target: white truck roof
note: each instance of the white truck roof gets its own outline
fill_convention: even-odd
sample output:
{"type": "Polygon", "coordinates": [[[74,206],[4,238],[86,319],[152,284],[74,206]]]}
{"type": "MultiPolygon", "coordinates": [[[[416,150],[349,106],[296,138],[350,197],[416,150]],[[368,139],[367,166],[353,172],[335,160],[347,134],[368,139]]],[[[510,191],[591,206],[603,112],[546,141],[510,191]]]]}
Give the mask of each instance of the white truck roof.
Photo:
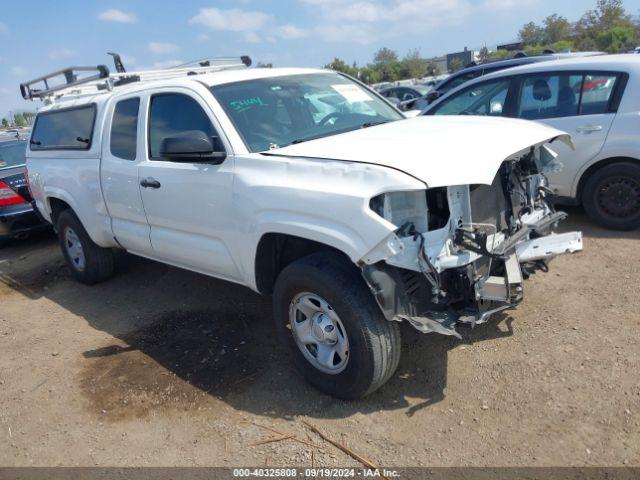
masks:
{"type": "Polygon", "coordinates": [[[138,91],[152,87],[190,85],[196,82],[210,87],[227,83],[264,78],[272,78],[281,76],[328,72],[328,70],[305,68],[246,68],[251,64],[247,57],[242,57],[242,63],[238,62],[220,65],[214,64],[203,66],[186,65],[167,69],[125,72],[110,74],[105,66],[91,67],[71,67],[22,84],[21,91],[25,99],[40,99],[46,104],[40,111],[45,111],[92,103],[102,103],[108,100],[112,95],[138,91]],[[64,76],[68,86],[64,84],[51,87],[52,79],[64,76]],[[99,73],[86,77],[84,81],[78,77],[78,73],[87,71],[99,73]],[[44,89],[38,89],[33,86],[42,83],[44,89]]]}

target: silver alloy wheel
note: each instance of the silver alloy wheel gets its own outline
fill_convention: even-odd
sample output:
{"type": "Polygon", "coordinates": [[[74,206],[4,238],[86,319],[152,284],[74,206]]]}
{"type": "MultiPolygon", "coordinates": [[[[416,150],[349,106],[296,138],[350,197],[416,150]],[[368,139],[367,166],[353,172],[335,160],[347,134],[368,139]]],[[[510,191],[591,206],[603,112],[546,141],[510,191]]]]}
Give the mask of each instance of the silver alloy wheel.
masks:
{"type": "Polygon", "coordinates": [[[289,310],[289,322],[293,336],[298,347],[308,361],[316,368],[324,373],[335,374],[342,372],[348,363],[349,353],[349,344],[346,331],[339,317],[326,300],[315,294],[307,292],[301,292],[292,299],[289,310]]]}
{"type": "Polygon", "coordinates": [[[64,244],[66,250],[69,258],[73,264],[74,268],[79,271],[83,271],[85,268],[85,257],[81,242],[78,236],[73,229],[69,227],[65,227],[63,234],[64,244]]]}

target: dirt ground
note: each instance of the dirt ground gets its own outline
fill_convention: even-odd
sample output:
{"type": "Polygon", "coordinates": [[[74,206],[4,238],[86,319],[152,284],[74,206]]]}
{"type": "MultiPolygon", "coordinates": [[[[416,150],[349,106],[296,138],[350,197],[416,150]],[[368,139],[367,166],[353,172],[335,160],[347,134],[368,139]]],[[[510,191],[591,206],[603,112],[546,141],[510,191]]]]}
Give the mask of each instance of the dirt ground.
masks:
{"type": "Polygon", "coordinates": [[[273,334],[270,301],[245,288],[128,255],[119,257],[115,279],[90,288],[74,282],[64,264],[55,239],[47,234],[0,249],[0,466],[87,466],[312,466],[332,466],[359,465],[352,459],[308,430],[303,419],[377,464],[387,466],[477,466],[640,465],[640,232],[623,233],[606,231],[592,226],[580,210],[574,210],[562,229],[582,229],[585,235],[585,251],[555,260],[548,274],[537,273],[527,282],[523,306],[475,329],[460,328],[464,341],[435,334],[422,335],[408,327],[403,329],[403,354],[398,371],[387,385],[361,402],[342,402],[316,392],[295,373],[273,334]],[[253,445],[274,435],[266,427],[299,438],[253,445]]]}

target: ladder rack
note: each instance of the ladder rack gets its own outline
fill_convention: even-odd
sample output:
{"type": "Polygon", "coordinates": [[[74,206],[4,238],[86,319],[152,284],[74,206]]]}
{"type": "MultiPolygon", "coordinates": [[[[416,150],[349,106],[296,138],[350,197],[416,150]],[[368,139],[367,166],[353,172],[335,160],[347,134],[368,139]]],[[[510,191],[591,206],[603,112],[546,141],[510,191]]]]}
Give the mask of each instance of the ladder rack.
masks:
{"type": "MultiPolygon", "coordinates": [[[[247,56],[240,57],[226,57],[206,58],[164,69],[135,71],[130,72],[120,71],[112,74],[105,65],[99,65],[95,67],[69,67],[20,84],[20,90],[23,98],[28,100],[41,99],[49,102],[64,96],[77,96],[101,93],[111,91],[116,87],[137,82],[144,82],[176,78],[233,69],[245,68],[251,66],[251,59],[247,56]],[[96,72],[95,74],[82,77],[81,74],[87,72],[96,72]],[[61,84],[59,76],[62,80],[61,84]]],[[[117,70],[124,70],[118,56],[114,56],[117,70]]]]}

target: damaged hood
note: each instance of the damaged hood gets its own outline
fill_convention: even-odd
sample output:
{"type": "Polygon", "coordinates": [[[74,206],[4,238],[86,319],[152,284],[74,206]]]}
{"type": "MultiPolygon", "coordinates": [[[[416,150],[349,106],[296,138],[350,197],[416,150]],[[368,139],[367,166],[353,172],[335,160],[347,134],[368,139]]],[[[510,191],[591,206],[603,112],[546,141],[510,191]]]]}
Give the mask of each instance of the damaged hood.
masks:
{"type": "Polygon", "coordinates": [[[537,147],[553,140],[562,141],[572,146],[570,136],[559,130],[534,122],[514,119],[466,116],[422,116],[365,128],[284,147],[262,153],[268,155],[317,158],[382,165],[402,171],[426,183],[428,187],[471,184],[491,184],[502,162],[533,146],[537,147]]]}

